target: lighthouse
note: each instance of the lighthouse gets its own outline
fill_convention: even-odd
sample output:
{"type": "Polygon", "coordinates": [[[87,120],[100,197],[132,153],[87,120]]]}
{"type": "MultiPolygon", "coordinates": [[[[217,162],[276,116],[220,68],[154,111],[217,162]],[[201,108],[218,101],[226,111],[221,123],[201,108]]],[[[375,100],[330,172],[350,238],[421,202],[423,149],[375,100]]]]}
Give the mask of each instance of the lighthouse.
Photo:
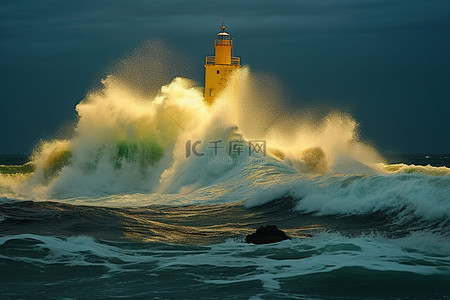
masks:
{"type": "Polygon", "coordinates": [[[224,24],[221,25],[221,30],[217,35],[214,46],[215,48],[215,56],[207,56],[205,60],[205,100],[208,104],[212,104],[214,102],[215,98],[226,85],[232,72],[233,71],[241,67],[240,62],[240,57],[233,57],[233,42],[229,33],[226,32],[224,24]]]}

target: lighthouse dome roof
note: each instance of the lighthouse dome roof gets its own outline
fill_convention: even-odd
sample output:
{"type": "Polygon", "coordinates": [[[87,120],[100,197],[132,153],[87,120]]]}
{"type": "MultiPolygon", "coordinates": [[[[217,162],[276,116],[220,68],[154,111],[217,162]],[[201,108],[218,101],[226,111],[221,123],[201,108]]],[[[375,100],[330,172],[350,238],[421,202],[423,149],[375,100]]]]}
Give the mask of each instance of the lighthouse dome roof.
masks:
{"type": "Polygon", "coordinates": [[[223,31],[223,32],[218,33],[217,36],[217,40],[224,41],[232,40],[231,39],[230,34],[227,34],[229,33],[223,31]]]}

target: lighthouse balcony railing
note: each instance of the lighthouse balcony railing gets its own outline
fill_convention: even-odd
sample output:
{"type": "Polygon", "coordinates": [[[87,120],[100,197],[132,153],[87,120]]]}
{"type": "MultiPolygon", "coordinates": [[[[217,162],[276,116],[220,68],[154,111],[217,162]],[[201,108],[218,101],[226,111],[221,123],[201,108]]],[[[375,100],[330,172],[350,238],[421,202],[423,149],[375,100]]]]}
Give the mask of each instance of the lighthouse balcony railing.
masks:
{"type": "Polygon", "coordinates": [[[216,39],[215,41],[215,45],[218,46],[232,46],[232,40],[220,39],[216,39]]]}
{"type": "MultiPolygon", "coordinates": [[[[218,64],[231,65],[240,65],[240,57],[231,57],[231,59],[227,60],[224,62],[217,63],[218,64]]],[[[216,63],[216,59],[215,56],[207,56],[205,62],[206,65],[215,65],[216,63]]]]}

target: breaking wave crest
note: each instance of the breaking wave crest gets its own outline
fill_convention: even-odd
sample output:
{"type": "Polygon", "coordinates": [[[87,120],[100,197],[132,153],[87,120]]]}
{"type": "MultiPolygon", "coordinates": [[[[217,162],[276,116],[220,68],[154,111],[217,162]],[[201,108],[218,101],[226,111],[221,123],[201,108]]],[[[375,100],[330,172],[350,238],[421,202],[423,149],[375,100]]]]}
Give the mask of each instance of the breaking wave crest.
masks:
{"type": "Polygon", "coordinates": [[[297,210],[319,214],[364,214],[379,211],[398,211],[408,217],[428,220],[449,218],[450,170],[446,167],[421,166],[398,164],[388,166],[374,148],[358,140],[358,123],[348,114],[335,111],[322,118],[314,118],[304,113],[289,111],[283,107],[280,89],[272,79],[251,73],[248,68],[243,68],[231,77],[228,86],[211,107],[204,102],[202,91],[193,81],[179,77],[152,93],[144,92],[120,76],[109,75],[102,82],[102,87],[89,93],[77,106],[78,120],[73,136],[63,140],[44,141],[36,147],[30,163],[22,166],[0,166],[0,191],[4,197],[19,199],[72,201],[72,203],[123,206],[129,205],[221,203],[247,201],[248,206],[259,205],[287,195],[298,200],[297,210]],[[252,151],[253,141],[264,142],[265,152],[252,151]],[[236,141],[240,143],[235,149],[230,146],[236,141]]]}
{"type": "MultiPolygon", "coordinates": [[[[91,93],[76,107],[79,117],[74,136],[69,139],[42,142],[36,149],[32,158],[34,169],[30,179],[16,190],[18,194],[38,195],[60,198],[135,192],[152,193],[186,193],[219,181],[228,172],[238,167],[238,154],[221,150],[235,140],[243,141],[242,153],[247,153],[250,139],[264,140],[267,146],[267,159],[283,162],[302,172],[334,173],[339,172],[358,172],[371,173],[376,172],[376,151],[357,141],[357,124],[349,115],[334,112],[315,124],[310,124],[300,121],[289,126],[280,121],[267,128],[267,120],[275,118],[272,111],[263,111],[268,100],[255,93],[258,88],[248,69],[243,69],[233,77],[228,87],[214,105],[209,106],[204,103],[201,89],[194,86],[192,81],[178,77],[169,84],[162,87],[158,95],[152,98],[145,97],[125,84],[120,78],[110,75],[102,82],[104,87],[91,93]],[[196,141],[201,143],[196,151],[207,154],[203,157],[189,156],[187,147],[196,141]],[[266,123],[248,122],[248,118],[254,113],[254,107],[258,107],[259,120],[263,119],[266,123]],[[210,149],[213,141],[220,141],[219,149],[210,149]],[[241,95],[237,95],[238,81],[241,95]],[[229,160],[233,163],[220,163],[229,160]],[[237,104],[238,97],[242,100],[237,104]]],[[[266,159],[257,153],[253,157],[266,159]]]]}

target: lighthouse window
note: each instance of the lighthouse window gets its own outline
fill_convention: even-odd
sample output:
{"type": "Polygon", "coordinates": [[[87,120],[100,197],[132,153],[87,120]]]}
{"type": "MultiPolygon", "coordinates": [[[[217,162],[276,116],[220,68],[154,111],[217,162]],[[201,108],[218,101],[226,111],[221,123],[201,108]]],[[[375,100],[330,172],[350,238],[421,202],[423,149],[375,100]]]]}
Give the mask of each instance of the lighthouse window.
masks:
{"type": "Polygon", "coordinates": [[[219,74],[219,70],[217,70],[217,74],[219,74]]]}

